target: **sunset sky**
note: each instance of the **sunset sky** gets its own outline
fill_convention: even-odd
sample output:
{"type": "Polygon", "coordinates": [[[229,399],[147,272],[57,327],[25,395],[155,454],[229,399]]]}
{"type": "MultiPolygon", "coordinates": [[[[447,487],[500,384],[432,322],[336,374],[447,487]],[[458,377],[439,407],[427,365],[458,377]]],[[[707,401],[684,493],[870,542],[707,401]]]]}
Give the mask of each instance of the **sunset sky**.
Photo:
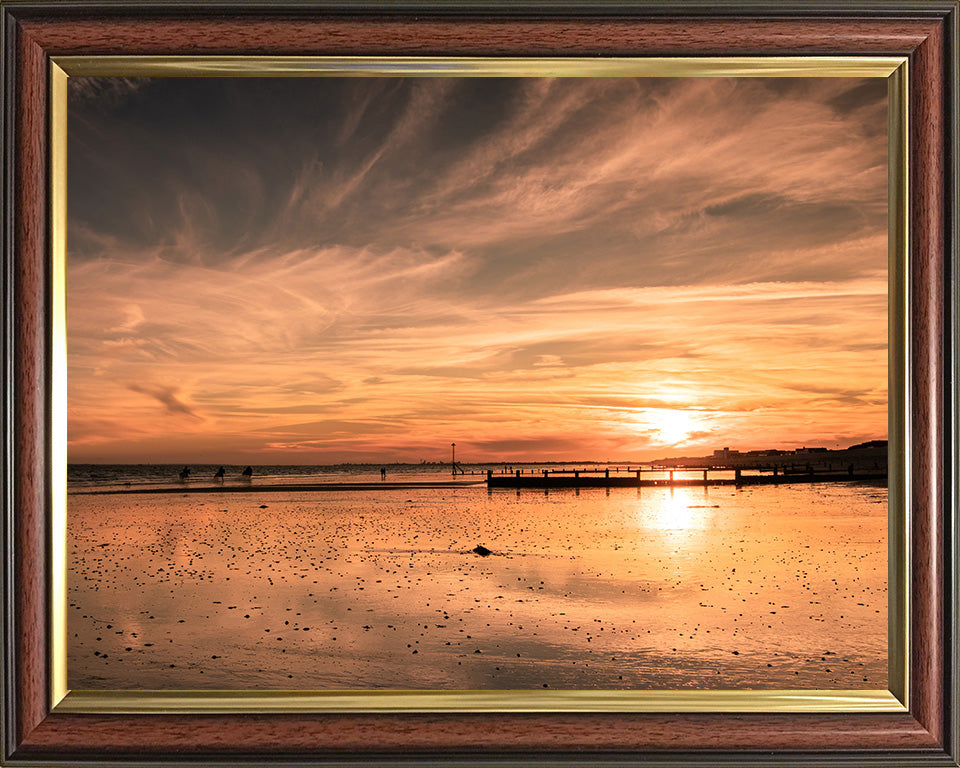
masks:
{"type": "Polygon", "coordinates": [[[544,79],[335,77],[274,79],[70,79],[67,274],[70,462],[314,463],[446,460],[453,441],[461,461],[634,460],[709,453],[718,448],[838,446],[887,437],[887,191],[886,81],[833,78],[544,79]]]}

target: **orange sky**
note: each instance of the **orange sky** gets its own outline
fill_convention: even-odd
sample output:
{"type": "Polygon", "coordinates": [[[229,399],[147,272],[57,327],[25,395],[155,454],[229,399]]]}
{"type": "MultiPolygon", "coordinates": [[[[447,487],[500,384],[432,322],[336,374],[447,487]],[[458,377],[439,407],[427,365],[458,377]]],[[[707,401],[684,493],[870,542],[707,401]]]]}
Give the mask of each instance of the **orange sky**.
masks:
{"type": "Polygon", "coordinates": [[[637,460],[734,448],[837,446],[886,437],[887,385],[886,82],[842,79],[734,80],[325,78],[286,80],[70,80],[68,258],[69,450],[70,462],[295,463],[445,460],[454,441],[461,460],[637,460]]]}

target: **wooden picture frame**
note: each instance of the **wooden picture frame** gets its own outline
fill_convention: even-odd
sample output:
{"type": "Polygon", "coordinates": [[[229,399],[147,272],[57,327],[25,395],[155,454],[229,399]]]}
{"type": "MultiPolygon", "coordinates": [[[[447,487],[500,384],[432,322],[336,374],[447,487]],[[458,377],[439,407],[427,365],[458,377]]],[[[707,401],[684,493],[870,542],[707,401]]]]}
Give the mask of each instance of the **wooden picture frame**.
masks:
{"type": "Polygon", "coordinates": [[[957,552],[956,232],[957,224],[957,2],[838,2],[684,4],[560,3],[300,3],[43,0],[0,0],[3,29],[4,283],[4,639],[2,763],[14,765],[86,764],[258,764],[271,761],[329,765],[386,764],[783,764],[958,765],[957,552]],[[909,539],[909,708],[905,711],[839,713],[597,712],[374,713],[110,714],[68,712],[51,707],[51,623],[49,530],[55,490],[51,481],[51,315],[50,85],[55,57],[117,55],[585,57],[614,56],[900,56],[908,58],[909,361],[907,496],[912,522],[909,539]]]}

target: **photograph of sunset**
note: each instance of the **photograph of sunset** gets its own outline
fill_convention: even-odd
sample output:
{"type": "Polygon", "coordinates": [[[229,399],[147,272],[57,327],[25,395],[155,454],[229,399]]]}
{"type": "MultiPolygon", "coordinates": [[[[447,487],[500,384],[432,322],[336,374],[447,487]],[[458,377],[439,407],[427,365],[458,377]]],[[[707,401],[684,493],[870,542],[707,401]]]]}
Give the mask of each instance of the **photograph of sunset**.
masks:
{"type": "Polygon", "coordinates": [[[68,218],[67,233],[69,681],[72,688],[446,689],[887,688],[888,207],[887,82],[882,78],[334,77],[72,77],[68,83],[68,218]]]}

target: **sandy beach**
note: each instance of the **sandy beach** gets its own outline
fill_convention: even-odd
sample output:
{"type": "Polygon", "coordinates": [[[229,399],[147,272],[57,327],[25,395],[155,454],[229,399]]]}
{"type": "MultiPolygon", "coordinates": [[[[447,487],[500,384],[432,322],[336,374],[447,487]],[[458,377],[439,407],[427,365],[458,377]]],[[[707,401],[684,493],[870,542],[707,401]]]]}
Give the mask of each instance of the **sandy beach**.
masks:
{"type": "Polygon", "coordinates": [[[103,495],[70,495],[68,506],[69,686],[78,689],[425,689],[886,688],[887,556],[887,494],[881,485],[841,483],[790,487],[491,492],[483,488],[393,488],[376,491],[324,491],[103,495]],[[479,543],[494,552],[485,558],[471,552],[479,543]]]}

